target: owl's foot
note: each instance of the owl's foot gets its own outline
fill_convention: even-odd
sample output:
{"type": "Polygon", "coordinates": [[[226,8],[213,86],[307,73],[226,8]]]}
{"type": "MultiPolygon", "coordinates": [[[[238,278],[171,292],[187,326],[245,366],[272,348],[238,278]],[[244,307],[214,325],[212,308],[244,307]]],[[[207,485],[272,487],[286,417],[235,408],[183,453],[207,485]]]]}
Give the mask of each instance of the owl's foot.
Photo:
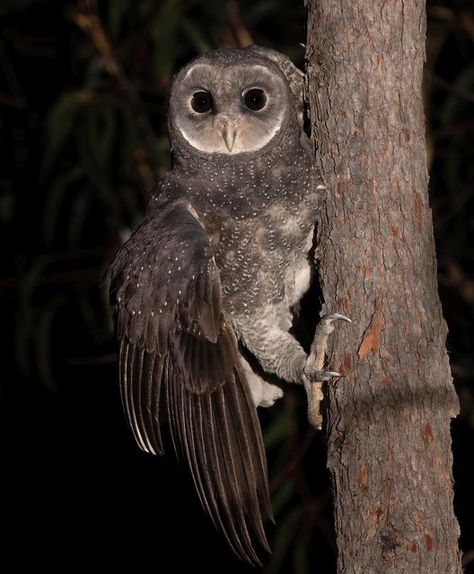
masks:
{"type": "Polygon", "coordinates": [[[352,324],[352,320],[343,314],[335,313],[323,315],[316,328],[311,350],[304,368],[304,377],[310,382],[323,382],[343,376],[336,371],[324,370],[322,368],[324,364],[325,357],[329,335],[334,331],[335,327],[334,322],[341,320],[352,324]]]}
{"type": "MultiPolygon", "coordinates": [[[[322,369],[324,361],[329,335],[335,330],[335,322],[342,321],[352,323],[351,319],[345,315],[338,313],[332,313],[323,316],[316,327],[315,333],[309,357],[308,358],[308,363],[315,365],[315,369],[322,369]]],[[[324,381],[328,379],[320,379],[324,381]]]]}
{"type": "Polygon", "coordinates": [[[309,356],[304,369],[304,384],[308,398],[308,418],[310,423],[317,429],[321,429],[322,425],[322,416],[320,412],[320,403],[323,399],[322,386],[322,382],[343,376],[335,371],[322,370],[323,368],[329,336],[335,329],[334,323],[339,320],[352,323],[351,318],[339,313],[332,313],[322,317],[316,328],[314,337],[309,356]]]}
{"type": "Polygon", "coordinates": [[[325,382],[334,378],[338,378],[342,376],[341,374],[335,371],[321,370],[314,368],[314,361],[310,355],[304,369],[304,377],[308,379],[310,383],[311,382],[325,382]]]}

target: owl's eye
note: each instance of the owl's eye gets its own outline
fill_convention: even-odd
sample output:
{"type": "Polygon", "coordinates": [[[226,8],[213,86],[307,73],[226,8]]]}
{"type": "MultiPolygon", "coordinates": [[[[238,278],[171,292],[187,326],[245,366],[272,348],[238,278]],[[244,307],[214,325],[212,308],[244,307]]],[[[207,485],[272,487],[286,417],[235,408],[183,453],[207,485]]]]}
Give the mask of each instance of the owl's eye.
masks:
{"type": "Polygon", "coordinates": [[[205,113],[211,110],[213,106],[213,101],[212,96],[209,92],[205,91],[198,91],[193,94],[191,101],[191,106],[194,111],[198,113],[205,113]]]}
{"type": "Polygon", "coordinates": [[[258,111],[264,108],[267,101],[267,97],[265,93],[262,89],[258,88],[252,88],[245,92],[243,98],[245,107],[253,111],[258,111]]]}

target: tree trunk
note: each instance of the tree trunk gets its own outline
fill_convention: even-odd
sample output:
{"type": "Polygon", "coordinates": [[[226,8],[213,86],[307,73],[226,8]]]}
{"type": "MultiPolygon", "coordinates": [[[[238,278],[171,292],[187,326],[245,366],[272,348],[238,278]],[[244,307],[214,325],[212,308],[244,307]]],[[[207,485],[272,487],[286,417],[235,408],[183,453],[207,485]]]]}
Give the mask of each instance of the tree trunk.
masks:
{"type": "Polygon", "coordinates": [[[453,511],[453,494],[450,419],[457,414],[458,404],[452,383],[445,343],[446,331],[437,291],[436,265],[431,213],[428,202],[422,93],[425,29],[425,5],[423,0],[393,0],[381,3],[370,0],[308,0],[308,36],[307,40],[308,88],[313,140],[330,190],[319,222],[317,255],[325,312],[339,311],[352,317],[355,325],[336,330],[328,365],[346,376],[328,386],[326,419],[328,438],[328,462],[334,489],[339,573],[386,573],[449,574],[462,572],[458,547],[459,527],[453,511]]]}

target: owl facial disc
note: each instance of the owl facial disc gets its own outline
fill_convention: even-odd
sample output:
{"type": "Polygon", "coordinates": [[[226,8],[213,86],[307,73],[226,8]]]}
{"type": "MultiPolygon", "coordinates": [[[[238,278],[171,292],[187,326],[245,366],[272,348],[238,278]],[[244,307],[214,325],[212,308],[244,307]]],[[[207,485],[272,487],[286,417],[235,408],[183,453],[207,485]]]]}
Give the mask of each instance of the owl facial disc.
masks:
{"type": "Polygon", "coordinates": [[[284,77],[277,70],[252,61],[229,66],[201,61],[197,61],[180,74],[174,84],[170,101],[170,112],[174,126],[189,145],[201,152],[233,155],[248,152],[254,152],[266,146],[275,136],[283,125],[288,106],[288,87],[284,77]]]}

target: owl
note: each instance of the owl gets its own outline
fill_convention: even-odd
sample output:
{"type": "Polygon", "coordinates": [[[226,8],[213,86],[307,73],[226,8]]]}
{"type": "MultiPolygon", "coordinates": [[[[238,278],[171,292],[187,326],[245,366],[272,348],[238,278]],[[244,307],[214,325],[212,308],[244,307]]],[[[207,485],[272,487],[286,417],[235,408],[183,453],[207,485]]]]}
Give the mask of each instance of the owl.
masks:
{"type": "MultiPolygon", "coordinates": [[[[158,182],[149,202],[144,221],[118,253],[109,268],[111,301],[119,344],[119,376],[123,406],[136,441],[142,450],[155,454],[163,452],[162,430],[165,425],[175,455],[188,468],[202,506],[238,557],[252,564],[260,564],[256,543],[269,551],[261,517],[265,514],[272,518],[265,452],[256,407],[269,407],[284,394],[278,381],[309,386],[338,374],[317,369],[291,331],[293,306],[308,289],[311,271],[310,256],[316,218],[324,190],[302,122],[303,75],[283,54],[255,46],[243,49],[221,50],[199,57],[183,68],[173,80],[169,103],[169,132],[173,169],[158,182]],[[265,373],[273,375],[272,383],[266,380],[265,373]]],[[[327,318],[326,327],[341,315],[327,318]]]]}

